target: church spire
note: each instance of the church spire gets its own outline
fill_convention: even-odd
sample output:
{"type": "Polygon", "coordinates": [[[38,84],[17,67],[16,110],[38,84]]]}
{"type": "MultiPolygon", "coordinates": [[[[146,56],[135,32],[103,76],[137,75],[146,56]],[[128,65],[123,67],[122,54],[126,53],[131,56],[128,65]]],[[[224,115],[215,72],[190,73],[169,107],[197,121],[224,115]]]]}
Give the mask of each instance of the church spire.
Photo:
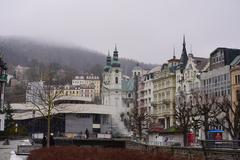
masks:
{"type": "Polygon", "coordinates": [[[113,54],[113,55],[112,67],[120,67],[120,63],[118,57],[118,53],[117,46],[115,43],[115,48],[113,54]]]}
{"type": "Polygon", "coordinates": [[[185,35],[183,35],[183,46],[186,46],[185,37],[185,35]]]}
{"type": "Polygon", "coordinates": [[[108,49],[108,55],[106,60],[106,64],[107,66],[111,66],[111,60],[110,51],[108,49]]]}
{"type": "Polygon", "coordinates": [[[114,52],[118,52],[116,43],[115,46],[114,52]]]}
{"type": "Polygon", "coordinates": [[[180,65],[181,69],[184,69],[187,63],[188,59],[186,48],[185,35],[183,37],[183,47],[181,56],[180,61],[180,65]]]}
{"type": "Polygon", "coordinates": [[[118,61],[118,54],[117,45],[115,43],[115,48],[113,54],[114,52],[113,56],[113,60],[118,61]]]}
{"type": "Polygon", "coordinates": [[[108,49],[108,54],[106,58],[106,65],[104,67],[104,71],[108,72],[111,67],[112,60],[110,54],[109,50],[108,49]]]}

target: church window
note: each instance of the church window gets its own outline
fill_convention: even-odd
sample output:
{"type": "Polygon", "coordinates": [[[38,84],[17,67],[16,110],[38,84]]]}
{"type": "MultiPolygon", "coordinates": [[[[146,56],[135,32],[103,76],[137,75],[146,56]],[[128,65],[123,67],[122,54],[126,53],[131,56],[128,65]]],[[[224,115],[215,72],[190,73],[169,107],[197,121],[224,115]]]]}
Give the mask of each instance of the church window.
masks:
{"type": "Polygon", "coordinates": [[[120,71],[116,69],[115,72],[118,73],[120,71]]]}
{"type": "Polygon", "coordinates": [[[118,77],[115,77],[115,83],[118,84],[118,77]]]}

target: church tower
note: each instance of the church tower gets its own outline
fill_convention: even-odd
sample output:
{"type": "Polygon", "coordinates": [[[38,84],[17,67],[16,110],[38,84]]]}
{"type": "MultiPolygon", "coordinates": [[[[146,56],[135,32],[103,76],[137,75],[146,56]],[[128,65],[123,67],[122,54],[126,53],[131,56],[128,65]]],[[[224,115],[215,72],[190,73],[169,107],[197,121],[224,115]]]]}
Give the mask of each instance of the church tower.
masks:
{"type": "Polygon", "coordinates": [[[183,38],[183,47],[181,56],[180,60],[180,64],[178,65],[180,65],[180,69],[183,70],[186,66],[188,59],[186,48],[185,35],[183,38]]]}
{"type": "Polygon", "coordinates": [[[111,71],[111,86],[112,84],[111,88],[117,90],[121,90],[121,85],[122,75],[122,71],[120,67],[120,62],[118,58],[118,51],[116,45],[115,46],[115,50],[114,48],[112,63],[111,68],[112,66],[111,71]]]}
{"type": "Polygon", "coordinates": [[[109,53],[108,54],[106,61],[106,65],[104,66],[103,79],[103,83],[102,94],[103,104],[108,105],[119,107],[122,106],[122,71],[120,67],[120,62],[118,58],[118,52],[116,44],[115,47],[112,59],[109,53]]]}

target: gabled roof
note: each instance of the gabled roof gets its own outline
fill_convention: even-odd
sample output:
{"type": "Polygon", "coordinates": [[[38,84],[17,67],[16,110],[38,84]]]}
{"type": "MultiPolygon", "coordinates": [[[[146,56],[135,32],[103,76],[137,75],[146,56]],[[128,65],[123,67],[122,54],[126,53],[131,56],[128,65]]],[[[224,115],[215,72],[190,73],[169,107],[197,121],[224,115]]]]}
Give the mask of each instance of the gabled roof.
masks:
{"type": "Polygon", "coordinates": [[[159,71],[161,71],[162,66],[157,66],[153,68],[147,73],[153,73],[159,71]]]}

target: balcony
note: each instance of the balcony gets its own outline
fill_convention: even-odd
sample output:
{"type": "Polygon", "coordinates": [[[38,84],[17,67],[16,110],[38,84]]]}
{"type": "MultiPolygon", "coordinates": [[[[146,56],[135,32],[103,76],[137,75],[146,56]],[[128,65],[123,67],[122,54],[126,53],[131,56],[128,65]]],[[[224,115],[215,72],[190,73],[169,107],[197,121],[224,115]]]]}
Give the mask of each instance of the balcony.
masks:
{"type": "Polygon", "coordinates": [[[0,77],[0,81],[2,82],[6,82],[7,80],[7,74],[2,74],[0,77]]]}
{"type": "Polygon", "coordinates": [[[152,103],[151,101],[151,106],[156,107],[157,107],[157,101],[153,101],[152,103]]]}

